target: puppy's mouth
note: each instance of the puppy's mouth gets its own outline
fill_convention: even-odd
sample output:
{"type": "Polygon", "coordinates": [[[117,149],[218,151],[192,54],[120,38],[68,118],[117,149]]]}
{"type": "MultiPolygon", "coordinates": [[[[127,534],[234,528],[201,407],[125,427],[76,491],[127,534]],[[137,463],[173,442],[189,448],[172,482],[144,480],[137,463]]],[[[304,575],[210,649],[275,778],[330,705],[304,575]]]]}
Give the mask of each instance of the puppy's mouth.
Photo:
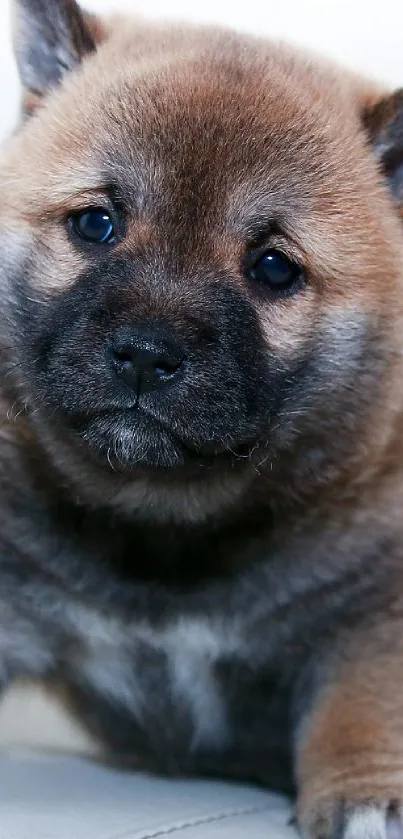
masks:
{"type": "Polygon", "coordinates": [[[136,407],[102,412],[91,418],[74,423],[74,433],[89,446],[91,453],[98,461],[102,460],[112,471],[173,471],[184,470],[188,473],[203,474],[208,470],[222,468],[225,463],[233,468],[244,464],[248,457],[253,444],[248,441],[236,442],[222,438],[207,440],[193,440],[183,429],[173,428],[138,405],[136,407]]]}

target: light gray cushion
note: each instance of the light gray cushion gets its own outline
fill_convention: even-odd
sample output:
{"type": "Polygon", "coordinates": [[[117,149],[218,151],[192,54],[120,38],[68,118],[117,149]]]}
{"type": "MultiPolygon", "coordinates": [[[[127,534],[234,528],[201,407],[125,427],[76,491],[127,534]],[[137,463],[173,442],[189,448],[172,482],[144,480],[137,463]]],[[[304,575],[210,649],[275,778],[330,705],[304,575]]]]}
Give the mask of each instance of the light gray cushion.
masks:
{"type": "Polygon", "coordinates": [[[0,839],[163,839],[167,836],[180,839],[282,839],[295,839],[295,832],[288,824],[290,813],[289,804],[279,796],[252,787],[205,781],[172,781],[108,769],[84,759],[21,753],[0,756],[0,839]]]}

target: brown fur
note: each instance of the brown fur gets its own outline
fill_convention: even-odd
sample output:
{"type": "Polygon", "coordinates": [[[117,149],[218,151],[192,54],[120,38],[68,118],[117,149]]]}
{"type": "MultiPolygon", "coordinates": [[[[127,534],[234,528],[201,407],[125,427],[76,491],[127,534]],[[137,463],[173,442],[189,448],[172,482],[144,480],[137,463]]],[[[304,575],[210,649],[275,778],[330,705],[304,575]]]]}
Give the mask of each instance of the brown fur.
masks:
{"type": "MultiPolygon", "coordinates": [[[[201,476],[144,472],[134,476],[87,459],[84,445],[61,433],[57,423],[37,424],[24,414],[41,415],[41,401],[27,390],[23,373],[15,372],[15,401],[5,396],[1,436],[33,460],[44,451],[52,479],[80,503],[131,520],[187,528],[197,523],[214,559],[217,543],[208,541],[212,521],[229,525],[231,536],[223,535],[216,559],[220,569],[247,568],[263,556],[275,581],[279,566],[288,577],[284,597],[274,590],[281,657],[289,650],[290,673],[302,650],[308,649],[307,673],[314,657],[314,689],[296,727],[295,756],[300,827],[314,839],[336,837],[353,825],[348,839],[367,839],[365,823],[354,821],[358,813],[381,812],[394,819],[403,798],[402,622],[403,386],[403,260],[400,195],[393,201],[386,181],[402,151],[392,148],[401,113],[401,93],[391,98],[374,85],[281,46],[215,29],[151,26],[117,17],[103,23],[88,17],[77,23],[75,5],[65,4],[73,20],[74,61],[87,57],[51,93],[27,89],[24,100],[26,122],[5,148],[1,164],[0,241],[10,265],[2,284],[4,299],[13,300],[12,270],[30,253],[29,296],[46,309],[96,264],[93,253],[77,246],[66,231],[67,215],[90,206],[110,206],[110,180],[119,183],[119,200],[135,205],[113,254],[125,264],[144,253],[150,271],[161,265],[161,285],[151,287],[141,278],[123,292],[125,309],[142,322],[161,315],[178,329],[202,316],[209,292],[207,282],[223,274],[255,314],[267,353],[275,355],[277,368],[323,353],[317,388],[328,388],[328,397],[317,406],[314,385],[293,410],[285,406],[267,436],[252,442],[246,456],[227,450],[234,460],[201,476]],[[269,301],[246,282],[241,266],[250,240],[278,249],[304,266],[309,282],[300,294],[269,301]],[[343,573],[354,576],[379,574],[379,596],[372,593],[367,615],[348,604],[345,625],[341,613],[325,654],[326,618],[317,639],[308,621],[298,630],[299,608],[312,615],[329,601],[329,613],[345,586],[343,573]],[[371,334],[362,362],[356,362],[364,334],[371,334]],[[323,588],[304,591],[306,581],[323,579],[323,588]],[[169,261],[176,283],[164,281],[164,267],[169,261]],[[352,370],[341,399],[337,383],[352,370]],[[354,565],[360,556],[369,561],[363,571],[354,565]]],[[[3,345],[16,340],[11,308],[5,319],[3,345]]],[[[383,839],[386,820],[377,822],[376,839],[383,839]]],[[[4,442],[4,461],[12,459],[4,442]]]]}
{"type": "Polygon", "coordinates": [[[401,619],[389,615],[355,636],[352,646],[347,645],[341,649],[316,702],[300,733],[297,773],[300,786],[299,820],[306,833],[312,835],[327,835],[333,832],[347,810],[354,805],[364,810],[372,804],[392,816],[395,807],[399,813],[402,790],[402,757],[403,727],[400,699],[401,685],[400,662],[403,651],[401,633],[401,619]]]}

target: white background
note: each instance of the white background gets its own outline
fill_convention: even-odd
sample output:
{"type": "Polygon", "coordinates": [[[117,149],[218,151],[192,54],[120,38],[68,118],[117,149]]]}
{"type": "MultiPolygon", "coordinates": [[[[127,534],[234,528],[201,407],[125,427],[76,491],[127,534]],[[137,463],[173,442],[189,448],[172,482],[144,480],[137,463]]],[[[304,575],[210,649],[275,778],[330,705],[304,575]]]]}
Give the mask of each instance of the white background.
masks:
{"type": "MultiPolygon", "coordinates": [[[[374,77],[398,86],[403,85],[403,0],[310,0],[202,0],[86,0],[85,7],[102,13],[121,9],[150,17],[218,22],[272,37],[279,37],[310,46],[374,77]]],[[[0,0],[0,136],[6,132],[12,122],[18,96],[18,85],[10,45],[9,21],[10,13],[10,0],[0,0]]]]}
{"type": "MultiPolygon", "coordinates": [[[[153,17],[227,23],[238,28],[273,37],[280,37],[314,48],[374,77],[396,86],[403,86],[403,0],[292,0],[227,0],[118,0],[88,0],[85,4],[89,9],[102,12],[120,8],[153,17]]],[[[57,708],[52,709],[39,693],[15,690],[2,703],[0,711],[0,746],[16,743],[47,744],[75,750],[88,748],[87,740],[79,729],[66,719],[57,708]]],[[[18,85],[10,45],[9,20],[9,0],[0,0],[0,138],[11,126],[18,99],[18,85]]]]}

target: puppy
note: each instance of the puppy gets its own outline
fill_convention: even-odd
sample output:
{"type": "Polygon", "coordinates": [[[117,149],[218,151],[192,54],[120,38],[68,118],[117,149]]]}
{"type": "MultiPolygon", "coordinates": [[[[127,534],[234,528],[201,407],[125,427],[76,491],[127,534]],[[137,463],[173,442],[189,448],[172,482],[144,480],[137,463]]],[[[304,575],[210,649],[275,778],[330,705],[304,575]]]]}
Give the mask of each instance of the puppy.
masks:
{"type": "Polygon", "coordinates": [[[161,772],[243,777],[296,793],[300,829],[311,839],[383,839],[390,826],[400,830],[403,795],[403,300],[403,92],[389,95],[364,81],[275,44],[213,28],[152,27],[125,19],[99,20],[80,11],[73,0],[14,0],[16,55],[24,89],[22,121],[2,155],[0,223],[1,374],[0,680],[26,673],[58,686],[110,757],[161,772]]]}

